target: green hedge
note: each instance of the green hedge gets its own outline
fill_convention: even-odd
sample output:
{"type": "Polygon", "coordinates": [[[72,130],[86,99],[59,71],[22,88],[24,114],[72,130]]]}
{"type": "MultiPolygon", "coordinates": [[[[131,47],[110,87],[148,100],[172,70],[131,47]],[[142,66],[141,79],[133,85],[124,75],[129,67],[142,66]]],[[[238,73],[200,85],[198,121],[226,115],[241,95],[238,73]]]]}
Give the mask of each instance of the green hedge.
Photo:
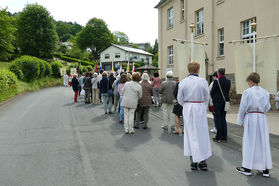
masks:
{"type": "Polygon", "coordinates": [[[94,63],[92,62],[81,60],[74,58],[73,58],[66,56],[65,56],[61,54],[58,53],[54,54],[54,56],[61,59],[62,60],[69,62],[75,62],[79,63],[80,61],[81,65],[85,65],[88,66],[86,65],[94,66],[94,63]]]}
{"type": "Polygon", "coordinates": [[[62,69],[62,65],[61,62],[57,61],[55,61],[51,63],[52,71],[52,73],[53,77],[57,77],[57,78],[61,77],[60,70],[61,67],[62,69]]]}
{"type": "Polygon", "coordinates": [[[16,75],[18,79],[28,82],[30,82],[36,79],[42,78],[43,77],[50,76],[52,72],[50,65],[45,61],[35,57],[29,56],[23,56],[14,60],[10,66],[10,70],[16,75]]]}
{"type": "Polygon", "coordinates": [[[15,74],[8,70],[0,70],[0,102],[15,95],[17,92],[18,85],[17,78],[15,74]]]}

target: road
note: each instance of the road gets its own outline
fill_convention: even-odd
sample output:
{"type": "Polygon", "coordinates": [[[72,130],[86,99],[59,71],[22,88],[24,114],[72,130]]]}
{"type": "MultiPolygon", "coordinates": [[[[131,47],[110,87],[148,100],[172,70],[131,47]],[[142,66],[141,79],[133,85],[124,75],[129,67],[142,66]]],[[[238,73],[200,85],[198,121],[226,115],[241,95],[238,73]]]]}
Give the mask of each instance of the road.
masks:
{"type": "Polygon", "coordinates": [[[271,173],[271,178],[264,178],[256,172],[250,177],[243,176],[235,172],[234,167],[241,165],[241,153],[226,145],[211,143],[214,155],[208,160],[209,172],[190,171],[190,162],[183,154],[183,138],[161,129],[162,120],[155,115],[150,114],[149,130],[138,129],[134,135],[124,135],[123,125],[119,124],[117,114],[105,115],[101,105],[85,105],[81,98],[78,103],[73,103],[73,93],[71,88],[57,87],[50,88],[20,96],[0,106],[0,186],[83,186],[87,185],[108,186],[114,185],[119,186],[133,185],[138,186],[184,186],[221,185],[219,186],[234,185],[240,186],[249,185],[279,185],[279,170],[276,166],[271,173]]]}

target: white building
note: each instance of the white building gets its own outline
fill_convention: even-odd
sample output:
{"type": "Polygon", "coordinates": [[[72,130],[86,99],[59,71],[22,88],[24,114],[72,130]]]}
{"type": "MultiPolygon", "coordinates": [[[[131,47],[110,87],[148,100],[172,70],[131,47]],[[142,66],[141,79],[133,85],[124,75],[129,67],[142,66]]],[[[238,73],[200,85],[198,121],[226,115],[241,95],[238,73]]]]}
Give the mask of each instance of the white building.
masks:
{"type": "Polygon", "coordinates": [[[142,50],[124,46],[117,45],[115,44],[111,44],[111,45],[102,51],[101,50],[100,59],[100,63],[102,64],[102,68],[106,71],[108,71],[112,70],[112,65],[114,65],[114,67],[115,71],[118,67],[118,62],[121,66],[123,63],[127,64],[129,60],[131,66],[133,62],[143,62],[147,64],[152,64],[152,58],[153,54],[147,52],[142,50]]]}

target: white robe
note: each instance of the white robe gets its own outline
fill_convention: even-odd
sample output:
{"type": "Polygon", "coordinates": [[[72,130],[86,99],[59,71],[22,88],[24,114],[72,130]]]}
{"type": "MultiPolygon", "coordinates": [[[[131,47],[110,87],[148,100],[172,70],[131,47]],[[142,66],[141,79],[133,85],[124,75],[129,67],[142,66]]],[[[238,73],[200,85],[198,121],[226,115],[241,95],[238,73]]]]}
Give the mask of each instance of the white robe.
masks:
{"type": "Polygon", "coordinates": [[[238,116],[238,124],[240,125],[244,124],[244,129],[242,151],[243,160],[242,162],[242,166],[249,169],[261,170],[272,169],[272,161],[270,148],[269,131],[267,119],[265,114],[257,113],[248,113],[254,111],[261,112],[265,113],[269,111],[270,107],[270,97],[268,92],[264,89],[258,86],[254,86],[244,91],[241,100],[238,116]]]}
{"type": "Polygon", "coordinates": [[[180,105],[183,105],[184,132],[184,156],[192,156],[194,162],[200,162],[209,158],[212,154],[209,137],[208,125],[207,116],[207,108],[209,97],[208,84],[206,80],[202,78],[194,76],[189,76],[183,80],[179,83],[178,96],[177,98],[180,105]],[[204,101],[204,103],[191,103],[186,101],[204,101]]]}
{"type": "Polygon", "coordinates": [[[64,86],[68,86],[68,77],[69,79],[68,75],[64,75],[64,86]]]}

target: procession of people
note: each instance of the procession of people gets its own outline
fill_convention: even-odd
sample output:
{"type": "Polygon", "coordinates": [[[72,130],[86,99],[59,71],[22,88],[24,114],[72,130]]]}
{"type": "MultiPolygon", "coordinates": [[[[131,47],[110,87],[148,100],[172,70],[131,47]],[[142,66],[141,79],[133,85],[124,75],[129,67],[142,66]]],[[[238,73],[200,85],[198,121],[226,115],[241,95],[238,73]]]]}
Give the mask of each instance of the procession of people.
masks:
{"type": "MultiPolygon", "coordinates": [[[[200,65],[198,62],[190,62],[188,66],[189,75],[180,82],[174,80],[173,71],[168,71],[162,80],[156,71],[153,78],[146,70],[142,73],[136,72],[128,72],[122,71],[117,73],[100,70],[99,74],[88,72],[77,78],[77,75],[72,75],[72,86],[74,93],[74,101],[77,102],[78,92],[84,91],[84,102],[87,104],[103,104],[104,114],[119,114],[119,124],[124,124],[123,129],[125,134],[134,134],[136,129],[140,129],[140,124],[143,124],[142,130],[148,128],[150,106],[161,107],[163,114],[163,125],[161,126],[163,130],[173,129],[172,133],[179,134],[181,126],[184,137],[184,155],[190,158],[192,170],[200,170],[205,171],[208,169],[206,160],[212,156],[208,124],[207,113],[212,112],[214,119],[214,128],[209,131],[217,134],[211,141],[218,143],[227,143],[227,131],[226,112],[227,114],[230,99],[229,95],[231,84],[230,80],[225,77],[225,68],[219,68],[212,76],[213,80],[210,85],[206,79],[199,77],[200,65]]],[[[251,73],[247,78],[247,82],[250,88],[243,92],[238,115],[238,124],[244,127],[243,148],[242,146],[243,160],[241,167],[236,167],[236,171],[247,176],[251,175],[251,169],[262,171],[263,176],[269,177],[269,170],[272,169],[272,162],[270,148],[268,123],[265,114],[270,108],[269,92],[259,86],[260,80],[259,74],[255,73],[251,73]]],[[[64,85],[68,86],[65,80],[69,77],[65,75],[64,80],[64,85]]]]}

